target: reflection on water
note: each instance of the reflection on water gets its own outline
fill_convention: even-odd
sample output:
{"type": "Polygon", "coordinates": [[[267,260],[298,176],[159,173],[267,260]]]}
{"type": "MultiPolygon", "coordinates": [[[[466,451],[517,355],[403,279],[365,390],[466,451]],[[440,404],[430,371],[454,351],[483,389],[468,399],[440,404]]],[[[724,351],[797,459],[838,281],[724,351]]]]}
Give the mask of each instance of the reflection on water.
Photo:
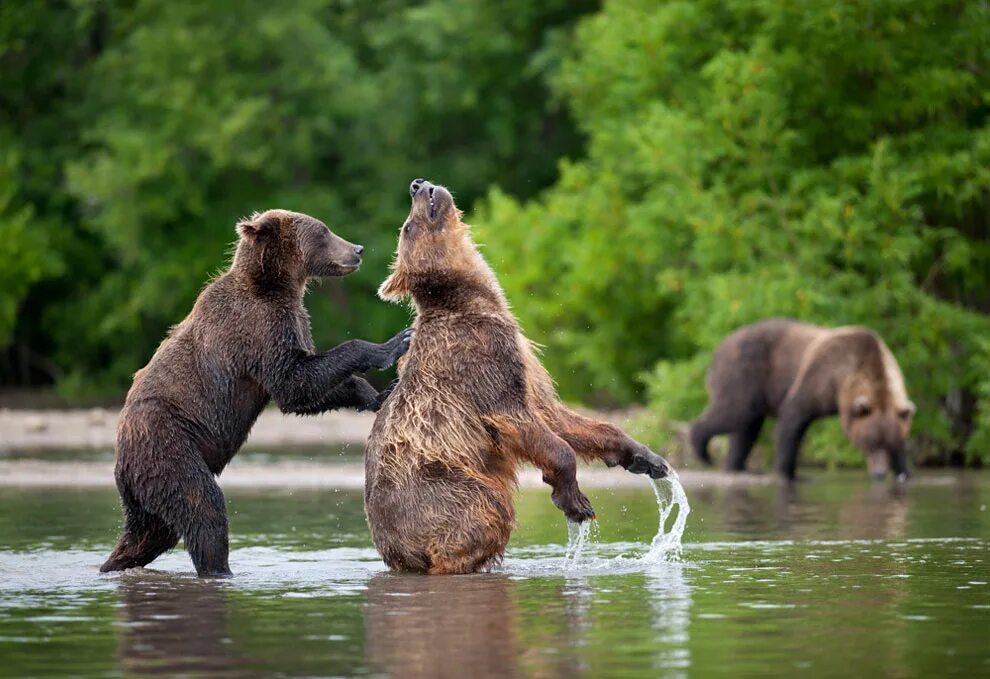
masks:
{"type": "Polygon", "coordinates": [[[368,662],[373,670],[404,677],[463,677],[469,667],[471,676],[484,677],[518,676],[519,648],[517,637],[518,621],[513,582],[506,576],[499,574],[442,578],[386,573],[371,578],[366,594],[365,621],[368,662]]]}
{"type": "Polygon", "coordinates": [[[838,523],[843,526],[843,537],[867,539],[872,538],[883,538],[894,539],[907,537],[908,531],[908,490],[900,484],[896,485],[873,484],[859,489],[840,505],[838,511],[838,523]]]}
{"type": "Polygon", "coordinates": [[[651,627],[661,650],[657,659],[660,666],[672,670],[686,670],[691,666],[690,657],[689,631],[690,627],[691,590],[684,576],[682,563],[669,563],[666,568],[648,573],[646,579],[653,616],[651,627]]]}
{"type": "Polygon", "coordinates": [[[579,554],[565,552],[566,524],[541,491],[519,495],[519,527],[501,567],[486,575],[434,577],[389,574],[370,544],[357,491],[230,491],[233,580],[213,581],[195,579],[187,554],[178,550],[156,561],[151,569],[101,576],[96,571],[119,529],[113,491],[0,491],[0,674],[35,675],[71,672],[81,674],[289,675],[492,676],[661,676],[780,673],[834,674],[847,667],[867,676],[985,675],[990,669],[986,635],[990,613],[990,475],[925,480],[902,487],[868,484],[857,475],[786,487],[743,485],[688,488],[692,508],[681,561],[650,560],[650,543],[657,526],[657,504],[648,487],[590,491],[600,522],[585,535],[579,554]]]}
{"type": "MultiPolygon", "coordinates": [[[[906,536],[911,494],[929,495],[930,488],[913,488],[908,484],[859,483],[843,489],[841,497],[832,496],[833,487],[823,489],[812,482],[768,486],[738,485],[692,489],[691,498],[693,506],[707,507],[712,510],[721,530],[733,535],[777,537],[831,537],[848,539],[865,538],[896,538],[906,536]]],[[[960,486],[969,486],[965,481],[960,486]]]]}
{"type": "Polygon", "coordinates": [[[115,625],[120,630],[119,645],[120,666],[124,671],[137,673],[194,674],[237,670],[245,664],[228,630],[229,614],[226,585],[220,581],[137,572],[121,575],[118,590],[120,603],[117,609],[118,619],[115,625]]]}

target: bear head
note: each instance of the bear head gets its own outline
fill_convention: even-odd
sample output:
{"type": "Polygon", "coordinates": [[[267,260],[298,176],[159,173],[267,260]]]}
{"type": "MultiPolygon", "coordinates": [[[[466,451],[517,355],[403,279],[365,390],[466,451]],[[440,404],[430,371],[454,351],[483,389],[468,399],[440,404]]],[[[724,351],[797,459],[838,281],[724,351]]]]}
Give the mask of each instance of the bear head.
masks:
{"type": "Polygon", "coordinates": [[[491,271],[478,252],[471,237],[469,227],[461,221],[462,213],[455,205],[452,195],[446,188],[422,179],[415,179],[409,187],[412,203],[409,214],[401,227],[397,252],[390,276],[380,286],[378,294],[385,301],[400,301],[411,295],[418,305],[451,306],[482,303],[482,299],[502,300],[501,291],[491,271]]]}
{"type": "Polygon", "coordinates": [[[322,277],[343,276],[358,270],[364,247],[351,243],[336,235],[322,222],[308,215],[291,211],[274,209],[252,215],[237,225],[239,240],[235,257],[235,267],[246,267],[254,278],[274,283],[282,283],[292,286],[304,286],[308,279],[322,277]]]}
{"type": "Polygon", "coordinates": [[[900,481],[907,477],[907,464],[905,446],[916,406],[904,394],[899,372],[895,376],[881,370],[870,375],[853,375],[840,390],[839,413],[843,430],[848,439],[865,454],[870,473],[876,479],[883,479],[890,470],[900,481]]]}

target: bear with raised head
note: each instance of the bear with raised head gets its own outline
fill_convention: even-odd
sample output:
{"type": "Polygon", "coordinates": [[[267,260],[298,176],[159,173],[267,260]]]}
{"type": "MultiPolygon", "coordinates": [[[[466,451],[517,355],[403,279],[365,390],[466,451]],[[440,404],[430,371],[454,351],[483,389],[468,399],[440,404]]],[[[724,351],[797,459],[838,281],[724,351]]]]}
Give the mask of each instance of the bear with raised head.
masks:
{"type": "Polygon", "coordinates": [[[709,403],[703,414],[690,425],[689,439],[696,456],[707,465],[712,463],[707,444],[715,435],[730,434],[727,469],[741,472],[767,415],[777,418],[775,440],[777,469],[785,479],[794,479],[798,453],[805,431],[814,420],[838,414],[846,437],[865,453],[873,477],[883,478],[890,469],[900,480],[907,477],[907,465],[904,446],[916,407],[907,397],[903,376],[895,358],[881,338],[871,330],[861,327],[826,328],[779,317],[737,329],[716,348],[707,379],[709,403]]]}
{"type": "Polygon", "coordinates": [[[120,417],[117,434],[115,479],[122,499],[125,526],[119,544],[100,570],[106,572],[146,565],[183,539],[199,575],[229,576],[227,515],[223,493],[215,479],[237,452],[263,408],[272,398],[285,413],[317,413],[340,407],[377,410],[380,396],[358,373],[390,367],[407,350],[411,332],[406,330],[382,345],[354,339],[326,352],[315,351],[303,296],[308,279],[346,275],[359,268],[363,248],[343,240],[312,216],[281,210],[270,210],[238,223],[239,240],[231,267],[202,290],[188,316],[171,330],[148,363],[136,373],[120,417]]]}
{"type": "Polygon", "coordinates": [[[672,472],[664,460],[614,426],[577,414],[560,403],[551,379],[520,329],[494,274],[480,254],[447,188],[416,179],[411,185],[412,208],[401,229],[397,256],[392,273],[378,291],[383,300],[398,301],[411,296],[416,314],[410,351],[399,364],[399,379],[377,415],[366,451],[366,510],[374,542],[387,565],[394,570],[433,573],[467,573],[486,569],[501,558],[515,520],[512,498],[519,463],[528,462],[537,466],[552,489],[551,499],[570,521],[581,522],[594,517],[592,506],[576,484],[576,456],[660,478],[672,472]]]}

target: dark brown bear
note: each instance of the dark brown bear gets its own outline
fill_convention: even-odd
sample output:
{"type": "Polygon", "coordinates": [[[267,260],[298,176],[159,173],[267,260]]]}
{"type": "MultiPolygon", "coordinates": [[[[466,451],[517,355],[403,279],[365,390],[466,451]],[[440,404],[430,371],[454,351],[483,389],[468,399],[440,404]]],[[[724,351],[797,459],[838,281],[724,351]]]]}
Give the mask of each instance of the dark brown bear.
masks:
{"type": "Polygon", "coordinates": [[[467,573],[484,569],[501,558],[514,523],[513,492],[519,462],[530,462],[542,470],[544,481],[552,487],[552,500],[571,521],[582,522],[595,514],[576,482],[576,454],[660,479],[671,471],[664,460],[614,426],[581,416],[560,404],[551,380],[519,328],[497,280],[478,251],[448,190],[419,179],[411,184],[412,210],[402,228],[394,270],[378,291],[383,299],[395,301],[411,296],[416,311],[415,332],[408,355],[400,363],[399,380],[377,416],[366,450],[366,509],[374,542],[387,565],[395,570],[441,573],[467,573]]]}
{"type": "Polygon", "coordinates": [[[190,314],[171,330],[146,367],[137,372],[122,412],[117,434],[116,481],[123,503],[124,527],[118,546],[100,570],[106,572],[146,565],[183,539],[199,575],[228,575],[228,525],[224,497],[214,477],[221,472],[242,445],[261,410],[273,397],[283,412],[305,414],[349,406],[364,409],[378,409],[378,392],[356,373],[391,366],[408,348],[409,330],[381,345],[354,339],[324,353],[315,352],[303,296],[308,278],[342,276],[358,269],[363,249],[333,235],[323,223],[307,215],[274,209],[238,224],[240,237],[232,265],[201,292],[190,314]]]}
{"type": "Polygon", "coordinates": [[[716,350],[707,381],[710,403],[702,416],[691,424],[690,439],[694,452],[705,464],[712,464],[707,448],[710,438],[720,434],[731,434],[727,469],[742,471],[767,414],[778,419],[775,435],[777,469],[784,478],[794,479],[799,446],[809,425],[816,419],[839,414],[846,437],[865,453],[871,473],[881,479],[891,468],[899,479],[906,478],[907,468],[904,445],[915,409],[907,395],[899,365],[881,338],[869,329],[858,327],[825,328],[787,319],[771,319],[735,330],[716,350]]]}

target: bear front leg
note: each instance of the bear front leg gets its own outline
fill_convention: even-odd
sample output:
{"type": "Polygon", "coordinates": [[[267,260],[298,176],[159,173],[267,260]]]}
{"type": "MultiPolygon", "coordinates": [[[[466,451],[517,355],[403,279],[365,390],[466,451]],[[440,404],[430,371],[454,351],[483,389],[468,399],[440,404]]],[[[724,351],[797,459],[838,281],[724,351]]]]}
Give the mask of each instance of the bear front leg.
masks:
{"type": "MultiPolygon", "coordinates": [[[[376,344],[362,340],[350,340],[329,351],[314,355],[304,353],[288,358],[264,371],[262,382],[284,413],[302,414],[321,412],[336,407],[342,398],[346,400],[347,389],[341,394],[334,395],[334,390],[355,374],[365,372],[373,368],[388,369],[408,350],[412,334],[412,329],[406,329],[385,343],[376,344]]],[[[356,390],[364,388],[352,385],[349,389],[355,389],[350,395],[355,399],[369,396],[369,391],[359,395],[356,390]]],[[[374,402],[369,399],[364,405],[370,405],[374,402]]]]}
{"type": "Polygon", "coordinates": [[[341,408],[353,408],[360,411],[376,411],[380,407],[379,394],[370,383],[361,377],[353,374],[318,401],[307,404],[294,410],[294,414],[316,414],[341,408]]]}
{"type": "Polygon", "coordinates": [[[673,471],[668,462],[644,445],[634,440],[617,427],[611,424],[597,421],[583,416],[562,406],[558,406],[550,415],[549,420],[552,428],[577,454],[588,460],[602,460],[608,467],[621,466],[632,473],[646,474],[653,478],[664,478],[670,475],[673,471]]]}
{"type": "Polygon", "coordinates": [[[578,523],[595,518],[595,513],[588,499],[579,488],[576,477],[576,455],[569,445],[541,422],[521,420],[507,416],[493,416],[485,418],[486,425],[493,434],[499,448],[512,455],[526,460],[541,470],[543,479],[552,489],[551,499],[556,507],[561,510],[570,521],[578,523]]]}
{"type": "Polygon", "coordinates": [[[781,408],[775,430],[776,465],[779,475],[787,480],[793,481],[796,476],[796,466],[799,450],[804,436],[814,417],[807,414],[806,410],[795,402],[785,402],[781,408]]]}

